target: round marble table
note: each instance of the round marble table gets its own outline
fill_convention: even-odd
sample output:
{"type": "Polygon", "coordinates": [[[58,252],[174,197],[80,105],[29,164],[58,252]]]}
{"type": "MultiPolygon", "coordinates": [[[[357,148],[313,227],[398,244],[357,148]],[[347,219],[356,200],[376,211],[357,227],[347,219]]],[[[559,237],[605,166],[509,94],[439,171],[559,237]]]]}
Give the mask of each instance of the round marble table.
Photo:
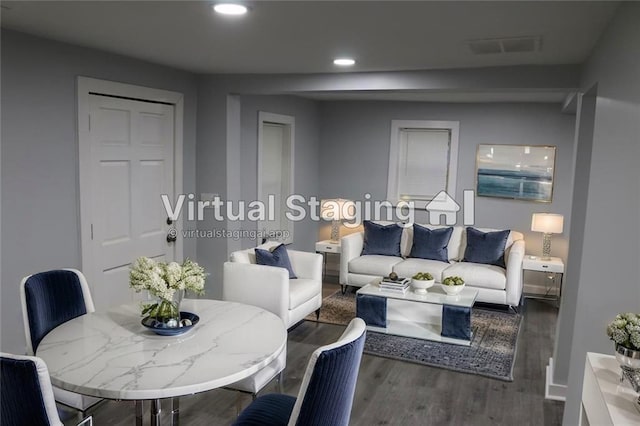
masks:
{"type": "Polygon", "coordinates": [[[275,359],[286,346],[287,333],[281,318],[258,307],[224,301],[201,299],[185,299],[181,305],[181,310],[196,313],[201,321],[188,333],[173,337],[156,335],[141,325],[140,306],[136,304],[119,306],[108,311],[84,315],[62,324],[47,334],[38,346],[37,355],[46,362],[54,386],[73,392],[101,398],[123,400],[136,400],[136,417],[139,424],[142,419],[142,400],[152,400],[152,423],[158,423],[160,410],[159,399],[174,398],[174,411],[173,420],[177,420],[177,397],[222,387],[238,381],[255,373],[275,359]]]}

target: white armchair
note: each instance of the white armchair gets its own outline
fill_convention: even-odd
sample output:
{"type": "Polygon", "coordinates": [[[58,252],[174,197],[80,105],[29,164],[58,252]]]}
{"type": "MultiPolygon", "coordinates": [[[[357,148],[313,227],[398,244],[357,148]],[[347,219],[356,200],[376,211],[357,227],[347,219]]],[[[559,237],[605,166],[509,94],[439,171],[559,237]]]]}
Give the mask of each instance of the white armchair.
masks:
{"type": "MultiPolygon", "coordinates": [[[[261,265],[257,265],[255,259],[255,253],[254,248],[233,252],[230,257],[231,261],[224,264],[223,299],[258,306],[280,316],[288,329],[315,311],[318,316],[322,301],[322,256],[318,254],[292,250],[288,250],[288,254],[293,270],[298,278],[290,280],[288,271],[283,268],[261,265]]],[[[259,248],[269,248],[268,244],[259,248]]]]}
{"type": "MultiPolygon", "coordinates": [[[[309,314],[315,311],[318,318],[322,301],[322,256],[318,254],[287,250],[293,270],[298,278],[290,280],[288,271],[283,268],[256,264],[254,248],[246,250],[238,251],[231,254],[230,261],[225,263],[223,269],[223,300],[238,302],[261,307],[279,316],[286,327],[290,328],[309,314]]],[[[283,371],[286,365],[286,346],[279,356],[267,366],[255,374],[229,386],[232,389],[251,394],[255,400],[257,393],[275,377],[279,376],[279,388],[282,393],[283,371]]],[[[268,243],[259,248],[268,248],[273,245],[268,243]]],[[[240,399],[237,404],[240,411],[240,399]]]]}

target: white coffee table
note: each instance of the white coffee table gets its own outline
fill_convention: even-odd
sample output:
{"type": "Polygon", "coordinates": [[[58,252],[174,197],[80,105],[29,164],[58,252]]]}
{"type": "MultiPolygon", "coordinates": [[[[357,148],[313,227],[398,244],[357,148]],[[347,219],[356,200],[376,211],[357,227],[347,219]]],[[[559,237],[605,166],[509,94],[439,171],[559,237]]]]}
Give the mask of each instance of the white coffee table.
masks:
{"type": "Polygon", "coordinates": [[[471,342],[470,321],[470,312],[478,294],[478,290],[466,287],[457,296],[448,296],[438,283],[428,289],[427,294],[416,294],[411,287],[404,295],[381,290],[378,279],[356,291],[357,297],[364,296],[380,297],[386,299],[386,327],[367,324],[367,329],[376,332],[416,338],[446,343],[470,346],[471,342]],[[467,334],[468,338],[453,338],[442,335],[443,324],[448,321],[447,330],[456,329],[462,334],[467,334]],[[468,315],[464,315],[460,318],[445,318],[451,310],[468,311],[468,315]]]}

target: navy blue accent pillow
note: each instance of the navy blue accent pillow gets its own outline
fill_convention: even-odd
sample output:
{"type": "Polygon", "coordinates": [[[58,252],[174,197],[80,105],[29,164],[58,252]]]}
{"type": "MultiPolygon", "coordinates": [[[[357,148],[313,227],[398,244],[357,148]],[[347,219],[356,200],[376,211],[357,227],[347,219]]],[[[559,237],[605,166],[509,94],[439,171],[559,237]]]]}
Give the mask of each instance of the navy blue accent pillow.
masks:
{"type": "Polygon", "coordinates": [[[384,225],[380,225],[370,221],[364,221],[364,243],[362,255],[377,255],[394,256],[401,257],[401,252],[400,246],[403,229],[396,224],[384,225]]]}
{"type": "Polygon", "coordinates": [[[413,226],[413,245],[409,257],[436,260],[444,262],[448,262],[448,244],[453,231],[453,227],[432,229],[415,224],[413,226]]]}
{"type": "Polygon", "coordinates": [[[506,268],[504,256],[506,244],[511,230],[496,231],[494,232],[483,232],[471,227],[467,227],[467,243],[463,262],[469,262],[493,265],[506,268]]]}
{"type": "Polygon", "coordinates": [[[280,244],[271,251],[257,248],[255,250],[257,264],[284,268],[288,270],[290,279],[296,279],[297,277],[293,271],[285,244],[280,244]]]}

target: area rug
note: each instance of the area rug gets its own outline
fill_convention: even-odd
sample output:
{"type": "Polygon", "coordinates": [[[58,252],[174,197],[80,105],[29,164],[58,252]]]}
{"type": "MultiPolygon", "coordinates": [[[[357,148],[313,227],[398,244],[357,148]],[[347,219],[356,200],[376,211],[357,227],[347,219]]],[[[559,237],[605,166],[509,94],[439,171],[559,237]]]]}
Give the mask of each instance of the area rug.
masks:
{"type": "MultiPolygon", "coordinates": [[[[473,336],[469,347],[372,332],[368,331],[364,351],[368,354],[483,376],[506,381],[513,381],[513,370],[517,349],[517,343],[522,316],[521,315],[487,309],[473,308],[471,317],[473,336]]],[[[355,315],[355,294],[349,293],[342,295],[339,291],[324,299],[319,322],[346,325],[355,315]]],[[[305,319],[315,322],[315,313],[305,319]]]]}

